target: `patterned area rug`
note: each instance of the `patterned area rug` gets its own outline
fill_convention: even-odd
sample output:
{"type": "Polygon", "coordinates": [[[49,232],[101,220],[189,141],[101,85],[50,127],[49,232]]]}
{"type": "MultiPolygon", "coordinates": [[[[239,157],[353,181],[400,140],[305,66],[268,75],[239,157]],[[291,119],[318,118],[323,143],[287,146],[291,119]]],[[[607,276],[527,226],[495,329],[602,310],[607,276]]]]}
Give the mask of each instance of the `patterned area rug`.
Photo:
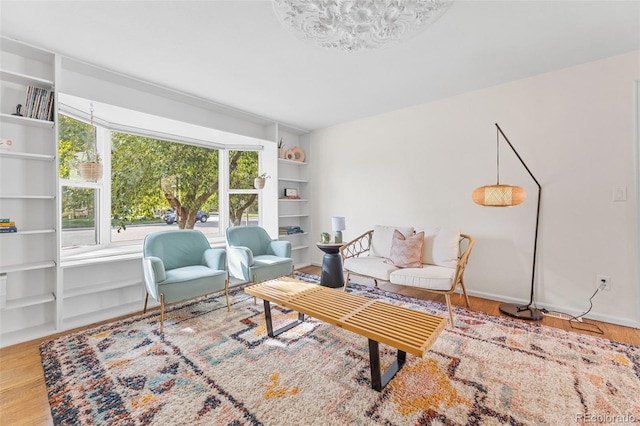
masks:
{"type": "MultiPolygon", "coordinates": [[[[381,393],[371,389],[367,340],[359,335],[311,319],[276,338],[267,338],[262,306],[238,288],[231,291],[232,309],[228,314],[223,294],[169,307],[164,336],[160,335],[157,311],[41,343],[41,353],[53,419],[56,424],[75,425],[95,424],[122,425],[371,425],[491,425],[570,424],[640,420],[640,347],[563,331],[531,323],[456,308],[458,328],[445,330],[422,360],[408,354],[406,365],[381,393]]],[[[446,306],[353,284],[352,292],[446,317],[446,306]]],[[[275,328],[296,318],[296,313],[272,307],[275,328]]],[[[395,351],[381,344],[382,363],[385,368],[395,357],[395,351]]],[[[317,281],[318,277],[300,275],[306,281],[317,281]]]]}

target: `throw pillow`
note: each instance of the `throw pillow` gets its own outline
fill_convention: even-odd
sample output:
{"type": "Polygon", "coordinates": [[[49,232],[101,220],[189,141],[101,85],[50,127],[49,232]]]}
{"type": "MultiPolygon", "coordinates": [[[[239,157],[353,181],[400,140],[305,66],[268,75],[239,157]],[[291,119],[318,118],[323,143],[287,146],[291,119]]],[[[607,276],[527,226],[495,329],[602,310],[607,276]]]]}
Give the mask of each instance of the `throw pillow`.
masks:
{"type": "Polygon", "coordinates": [[[406,268],[410,267],[415,268],[421,268],[422,266],[421,262],[423,243],[424,245],[424,231],[406,238],[400,231],[395,230],[393,235],[392,244],[390,252],[390,257],[384,262],[389,263],[401,268],[406,268]]]}

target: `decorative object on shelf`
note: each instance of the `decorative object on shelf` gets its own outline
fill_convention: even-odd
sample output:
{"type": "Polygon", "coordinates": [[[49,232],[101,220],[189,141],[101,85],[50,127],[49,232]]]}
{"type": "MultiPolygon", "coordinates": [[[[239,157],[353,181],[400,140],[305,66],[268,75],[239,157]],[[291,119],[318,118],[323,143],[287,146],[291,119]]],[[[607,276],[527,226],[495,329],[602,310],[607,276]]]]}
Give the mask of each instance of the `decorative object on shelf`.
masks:
{"type": "MultiPolygon", "coordinates": [[[[49,90],[42,88],[28,85],[26,95],[24,117],[42,120],[53,121],[54,107],[54,94],[53,90],[49,90]]],[[[17,106],[15,115],[20,115],[21,113],[17,106]]]]}
{"type": "Polygon", "coordinates": [[[321,243],[326,244],[328,244],[330,241],[330,234],[327,232],[322,232],[320,238],[321,243]]]}
{"type": "Polygon", "coordinates": [[[409,2],[391,0],[365,1],[346,0],[322,1],[274,0],[273,4],[275,13],[279,20],[299,38],[310,41],[322,48],[347,52],[365,51],[377,48],[392,42],[397,42],[410,37],[425,29],[446,11],[453,0],[416,0],[409,2]]]}
{"type": "Polygon", "coordinates": [[[499,125],[495,123],[497,130],[497,181],[496,185],[488,185],[477,188],[472,195],[473,201],[478,204],[485,206],[498,207],[505,207],[518,205],[524,201],[526,197],[526,192],[522,187],[507,185],[501,185],[499,182],[499,141],[501,135],[515,154],[538,187],[537,208],[534,239],[531,286],[530,291],[530,302],[526,305],[520,305],[508,303],[504,303],[499,306],[500,311],[508,315],[522,319],[533,320],[541,320],[544,314],[533,306],[536,264],[536,256],[540,210],[541,188],[539,183],[501,129],[499,125]]]}
{"type": "Polygon", "coordinates": [[[297,146],[295,146],[291,149],[286,151],[285,153],[285,157],[286,159],[295,161],[304,162],[305,160],[305,155],[303,151],[297,146]]]}
{"type": "Polygon", "coordinates": [[[255,189],[263,189],[265,185],[267,179],[271,177],[266,173],[264,173],[254,179],[254,185],[255,189]]]}
{"type": "Polygon", "coordinates": [[[11,115],[18,116],[23,116],[21,112],[22,106],[22,104],[17,104],[16,107],[16,112],[11,115]]]}
{"type": "Polygon", "coordinates": [[[96,129],[94,125],[94,110],[92,102],[90,105],[90,117],[91,121],[90,123],[92,128],[89,139],[87,142],[87,149],[84,151],[82,160],[79,171],[84,180],[96,182],[103,177],[103,166],[100,161],[100,157],[98,153],[97,144],[96,129]]]}
{"type": "Polygon", "coordinates": [[[0,221],[0,233],[14,233],[18,231],[16,225],[15,221],[11,221],[11,219],[9,218],[1,218],[0,221]]]}
{"type": "Polygon", "coordinates": [[[281,226],[283,227],[279,227],[279,234],[281,235],[285,235],[300,234],[305,232],[298,226],[281,226]]]}
{"type": "Polygon", "coordinates": [[[13,144],[12,140],[10,139],[0,139],[0,151],[7,151],[11,149],[13,144]]]}
{"type": "Polygon", "coordinates": [[[337,216],[339,217],[332,217],[332,228],[335,233],[334,242],[337,244],[342,243],[342,231],[346,229],[345,217],[341,217],[337,216]]]}
{"type": "Polygon", "coordinates": [[[281,137],[277,145],[278,153],[278,158],[285,158],[285,152],[284,148],[285,146],[283,142],[283,138],[281,137]]]}
{"type": "Polygon", "coordinates": [[[298,189],[294,188],[285,188],[284,191],[284,195],[286,198],[295,199],[299,199],[298,189]]]}

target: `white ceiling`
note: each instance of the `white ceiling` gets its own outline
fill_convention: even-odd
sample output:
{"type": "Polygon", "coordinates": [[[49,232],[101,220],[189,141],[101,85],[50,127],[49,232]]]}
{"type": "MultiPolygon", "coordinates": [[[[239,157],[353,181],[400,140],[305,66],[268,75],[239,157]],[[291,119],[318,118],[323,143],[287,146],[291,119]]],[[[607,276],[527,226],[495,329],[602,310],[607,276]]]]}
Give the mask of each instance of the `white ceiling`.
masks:
{"type": "Polygon", "coordinates": [[[410,40],[374,51],[354,54],[327,51],[293,37],[276,19],[270,1],[26,1],[0,0],[0,33],[65,55],[300,128],[310,130],[418,104],[634,50],[640,49],[640,1],[465,1],[457,0],[444,15],[429,28],[410,40]]]}

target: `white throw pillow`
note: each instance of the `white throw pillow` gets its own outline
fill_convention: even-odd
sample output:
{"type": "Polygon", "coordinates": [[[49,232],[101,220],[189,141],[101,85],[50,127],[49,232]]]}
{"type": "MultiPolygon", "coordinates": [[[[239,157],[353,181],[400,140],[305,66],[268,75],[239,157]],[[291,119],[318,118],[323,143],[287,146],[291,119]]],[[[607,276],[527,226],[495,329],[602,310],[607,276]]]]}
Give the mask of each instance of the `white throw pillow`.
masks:
{"type": "Polygon", "coordinates": [[[410,237],[414,231],[413,227],[405,227],[387,226],[375,225],[371,243],[370,251],[369,255],[379,257],[389,258],[390,256],[391,249],[394,231],[397,229],[399,231],[406,237],[410,237]]]}
{"type": "Polygon", "coordinates": [[[460,230],[457,228],[416,228],[416,232],[425,231],[422,259],[422,263],[445,267],[455,268],[457,265],[459,250],[460,230]]]}

